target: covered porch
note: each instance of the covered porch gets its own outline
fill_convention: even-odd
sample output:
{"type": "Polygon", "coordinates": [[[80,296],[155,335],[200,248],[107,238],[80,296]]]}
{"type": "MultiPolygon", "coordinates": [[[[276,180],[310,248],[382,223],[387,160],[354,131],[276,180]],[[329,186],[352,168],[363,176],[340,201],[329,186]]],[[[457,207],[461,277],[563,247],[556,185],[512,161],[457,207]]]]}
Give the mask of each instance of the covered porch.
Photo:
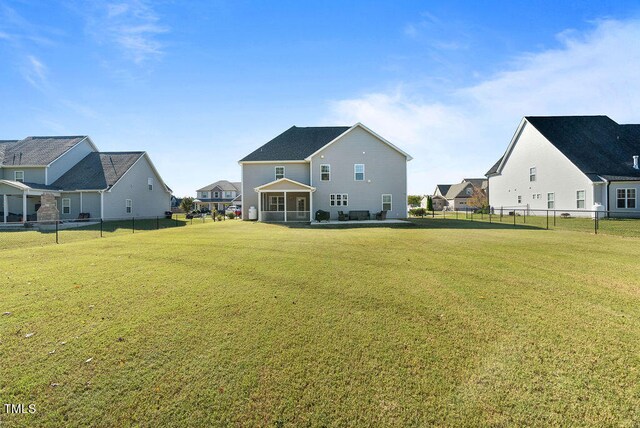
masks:
{"type": "Polygon", "coordinates": [[[315,188],[286,178],[282,178],[254,189],[259,194],[258,203],[258,220],[266,222],[312,222],[313,204],[312,194],[315,190],[315,188]]]}
{"type": "Polygon", "coordinates": [[[36,188],[22,182],[9,180],[0,180],[0,201],[2,205],[0,207],[0,221],[5,224],[10,223],[24,223],[37,220],[37,211],[40,206],[40,200],[43,193],[52,193],[56,198],[60,198],[60,193],[56,190],[36,188]]]}

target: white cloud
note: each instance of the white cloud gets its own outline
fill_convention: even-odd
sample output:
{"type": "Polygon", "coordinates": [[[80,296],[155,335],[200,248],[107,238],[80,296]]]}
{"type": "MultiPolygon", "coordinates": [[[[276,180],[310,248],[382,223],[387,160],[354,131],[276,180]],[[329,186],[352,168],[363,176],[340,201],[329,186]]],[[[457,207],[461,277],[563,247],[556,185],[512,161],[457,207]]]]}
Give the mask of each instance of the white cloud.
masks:
{"type": "Polygon", "coordinates": [[[113,44],[118,47],[124,56],[128,59],[139,65],[153,59],[158,59],[164,52],[164,44],[159,40],[158,36],[169,31],[168,27],[160,24],[160,17],[148,3],[142,0],[130,0],[114,3],[97,2],[97,7],[86,15],[88,31],[100,42],[104,44],[113,44]]]}
{"type": "Polygon", "coordinates": [[[47,67],[36,57],[32,55],[27,55],[27,62],[22,71],[23,78],[37,89],[41,90],[45,89],[48,85],[48,80],[47,76],[48,72],[47,67]]]}
{"type": "Polygon", "coordinates": [[[559,48],[537,52],[525,53],[511,60],[505,70],[473,86],[455,89],[439,102],[423,101],[419,94],[408,95],[401,87],[389,93],[366,94],[358,98],[341,100],[332,104],[327,122],[351,124],[360,121],[409,152],[415,158],[409,165],[409,193],[431,193],[436,183],[457,182],[464,177],[481,176],[488,170],[505,149],[520,119],[526,115],[557,115],[606,114],[620,123],[639,123],[640,101],[640,79],[636,79],[640,64],[640,21],[603,20],[594,23],[593,28],[588,32],[565,31],[558,35],[559,48]]]}

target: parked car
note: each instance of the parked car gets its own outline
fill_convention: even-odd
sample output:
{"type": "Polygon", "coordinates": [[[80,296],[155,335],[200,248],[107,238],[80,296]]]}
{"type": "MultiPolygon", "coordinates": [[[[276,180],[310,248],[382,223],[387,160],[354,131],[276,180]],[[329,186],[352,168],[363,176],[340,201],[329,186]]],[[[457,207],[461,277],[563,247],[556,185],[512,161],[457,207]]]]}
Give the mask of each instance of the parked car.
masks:
{"type": "Polygon", "coordinates": [[[239,207],[232,205],[228,207],[227,206],[225,213],[226,214],[233,213],[237,216],[239,216],[241,215],[241,211],[239,207]]]}

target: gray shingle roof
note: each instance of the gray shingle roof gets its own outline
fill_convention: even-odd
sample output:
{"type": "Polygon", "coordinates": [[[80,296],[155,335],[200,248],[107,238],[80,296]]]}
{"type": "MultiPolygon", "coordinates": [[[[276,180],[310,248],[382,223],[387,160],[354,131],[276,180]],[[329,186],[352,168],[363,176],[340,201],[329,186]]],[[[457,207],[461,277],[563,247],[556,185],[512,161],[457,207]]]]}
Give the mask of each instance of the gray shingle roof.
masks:
{"type": "Polygon", "coordinates": [[[241,182],[232,182],[225,180],[219,180],[200,189],[197,189],[197,191],[210,191],[217,187],[224,191],[233,191],[240,192],[241,186],[241,182]]]}
{"type": "Polygon", "coordinates": [[[466,182],[451,185],[446,194],[446,199],[464,198],[471,196],[464,191],[468,186],[473,184],[466,182]]]}
{"type": "Polygon", "coordinates": [[[303,160],[352,127],[347,126],[329,127],[298,127],[294,126],[268,142],[250,154],[243,158],[240,162],[251,161],[282,161],[303,160]]]}
{"type": "Polygon", "coordinates": [[[3,166],[16,166],[20,165],[41,166],[46,166],[84,139],[87,136],[57,136],[53,137],[28,137],[22,140],[10,142],[7,144],[1,144],[4,148],[4,155],[0,157],[3,166]]]}
{"type": "Polygon", "coordinates": [[[140,157],[144,155],[144,152],[93,152],[88,155],[52,184],[64,190],[98,190],[107,189],[114,185],[124,174],[140,157]]]}
{"type": "Polygon", "coordinates": [[[501,156],[497,161],[490,169],[485,175],[486,176],[488,176],[497,173],[498,168],[501,162],[502,162],[503,156],[501,156]]]}
{"type": "Polygon", "coordinates": [[[439,190],[441,195],[445,196],[451,186],[452,185],[446,184],[440,184],[436,186],[436,190],[440,189],[439,190]]]}

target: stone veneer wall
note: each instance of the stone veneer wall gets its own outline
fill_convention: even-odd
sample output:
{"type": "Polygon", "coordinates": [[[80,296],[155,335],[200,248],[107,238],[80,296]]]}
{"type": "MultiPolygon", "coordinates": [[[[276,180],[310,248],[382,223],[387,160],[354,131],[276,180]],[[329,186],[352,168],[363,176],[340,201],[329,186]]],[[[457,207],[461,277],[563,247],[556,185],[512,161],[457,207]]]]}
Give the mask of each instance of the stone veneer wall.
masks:
{"type": "Polygon", "coordinates": [[[54,222],[59,220],[59,213],[54,195],[50,193],[44,193],[41,197],[41,206],[37,212],[37,222],[54,222]]]}

